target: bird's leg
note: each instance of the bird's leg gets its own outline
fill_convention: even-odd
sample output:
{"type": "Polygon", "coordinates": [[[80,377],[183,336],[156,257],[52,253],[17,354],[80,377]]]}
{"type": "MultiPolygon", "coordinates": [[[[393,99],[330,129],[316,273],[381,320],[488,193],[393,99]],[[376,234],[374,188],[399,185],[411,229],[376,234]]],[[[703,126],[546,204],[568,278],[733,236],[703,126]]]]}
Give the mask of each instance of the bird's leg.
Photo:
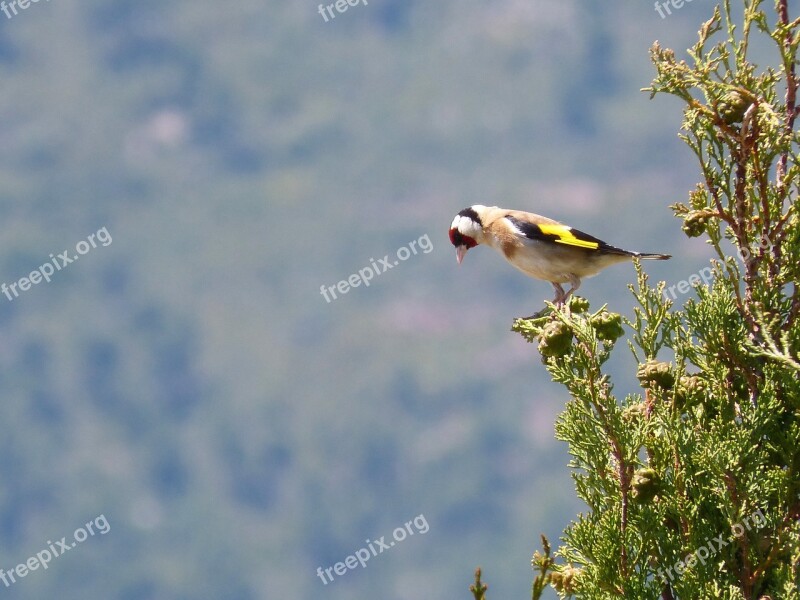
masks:
{"type": "MultiPolygon", "coordinates": [[[[580,280],[573,275],[569,275],[569,280],[572,286],[569,291],[565,291],[560,283],[551,282],[555,290],[555,297],[552,303],[558,306],[562,306],[566,301],[571,293],[580,287],[580,280]]],[[[523,318],[527,320],[537,319],[546,315],[551,310],[546,307],[544,309],[528,317],[523,318]]]]}
{"type": "Polygon", "coordinates": [[[571,294],[579,289],[581,282],[579,278],[573,274],[569,274],[569,279],[571,287],[567,292],[563,294],[562,302],[567,300],[571,294]]]}
{"type": "MultiPolygon", "coordinates": [[[[560,305],[563,304],[563,301],[566,296],[562,286],[559,283],[551,282],[555,290],[556,294],[552,304],[560,305]]],[[[545,307],[540,311],[528,317],[522,317],[526,320],[531,320],[538,319],[546,315],[550,311],[550,307],[545,307]]]]}
{"type": "Polygon", "coordinates": [[[555,290],[556,294],[553,303],[557,305],[561,305],[566,298],[568,293],[566,293],[560,283],[551,282],[555,290]]]}

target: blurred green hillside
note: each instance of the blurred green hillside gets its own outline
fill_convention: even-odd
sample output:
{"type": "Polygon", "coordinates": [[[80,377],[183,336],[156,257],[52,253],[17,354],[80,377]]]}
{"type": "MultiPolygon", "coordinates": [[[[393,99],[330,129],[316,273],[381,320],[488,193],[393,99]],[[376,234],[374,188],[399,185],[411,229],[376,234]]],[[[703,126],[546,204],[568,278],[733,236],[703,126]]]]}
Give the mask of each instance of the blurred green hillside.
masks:
{"type": "MultiPolygon", "coordinates": [[[[679,50],[688,46],[712,5],[698,1],[661,20],[649,1],[505,0],[371,0],[325,24],[313,2],[169,0],[54,0],[31,5],[10,20],[0,14],[0,191],[1,231],[0,280],[10,284],[104,226],[113,238],[12,301],[0,298],[0,566],[7,571],[101,513],[112,528],[2,591],[7,598],[255,600],[260,599],[466,598],[473,568],[482,564],[493,599],[528,597],[532,574],[528,561],[542,531],[555,538],[580,507],[573,496],[565,448],[553,440],[553,423],[565,400],[563,389],[550,383],[534,349],[508,331],[513,317],[529,314],[553,295],[549,284],[524,279],[487,249],[476,249],[458,268],[446,232],[455,212],[477,202],[542,212],[629,249],[674,253],[672,262],[647,266],[653,278],[675,283],[706,265],[707,251],[684,236],[666,206],[683,198],[695,179],[694,164],[676,136],[678,107],[638,92],[652,77],[647,51],[654,39],[679,50]],[[422,513],[431,527],[327,585],[314,574],[422,513]],[[426,234],[434,246],[328,304],[319,292],[426,234]]],[[[582,291],[594,303],[631,313],[633,268],[621,265],[586,283],[582,291]]]]}

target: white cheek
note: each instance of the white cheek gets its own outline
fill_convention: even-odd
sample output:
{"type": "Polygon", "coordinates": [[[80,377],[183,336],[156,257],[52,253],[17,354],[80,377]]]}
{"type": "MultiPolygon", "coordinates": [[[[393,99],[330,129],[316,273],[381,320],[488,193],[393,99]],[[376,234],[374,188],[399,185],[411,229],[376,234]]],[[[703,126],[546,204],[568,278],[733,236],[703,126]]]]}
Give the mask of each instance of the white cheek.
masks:
{"type": "Polygon", "coordinates": [[[476,239],[482,229],[470,218],[463,216],[457,216],[454,220],[450,228],[455,228],[462,234],[476,239]]]}

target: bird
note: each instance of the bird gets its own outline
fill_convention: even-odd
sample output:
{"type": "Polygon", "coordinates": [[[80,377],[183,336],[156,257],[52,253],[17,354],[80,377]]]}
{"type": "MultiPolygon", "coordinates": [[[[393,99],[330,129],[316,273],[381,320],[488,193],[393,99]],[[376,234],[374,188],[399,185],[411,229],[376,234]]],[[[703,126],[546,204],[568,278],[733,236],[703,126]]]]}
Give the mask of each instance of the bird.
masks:
{"type": "Polygon", "coordinates": [[[453,220],[449,232],[450,241],[456,249],[456,256],[459,266],[469,249],[482,244],[494,248],[513,266],[530,277],[550,282],[555,290],[554,305],[562,305],[580,287],[582,278],[593,276],[610,265],[635,259],[668,260],[672,255],[628,251],[611,245],[597,238],[552,219],[534,213],[477,204],[460,211],[453,220]],[[568,282],[571,287],[565,292],[563,285],[568,282]]]}

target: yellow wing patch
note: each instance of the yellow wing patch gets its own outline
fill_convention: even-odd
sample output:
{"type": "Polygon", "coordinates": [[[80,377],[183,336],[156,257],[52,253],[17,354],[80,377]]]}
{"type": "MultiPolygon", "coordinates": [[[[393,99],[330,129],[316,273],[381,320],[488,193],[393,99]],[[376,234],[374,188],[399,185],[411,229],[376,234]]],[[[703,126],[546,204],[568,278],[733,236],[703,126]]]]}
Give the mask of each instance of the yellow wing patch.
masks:
{"type": "Polygon", "coordinates": [[[554,242],[572,246],[596,250],[600,247],[598,242],[581,239],[574,235],[571,228],[565,225],[543,224],[538,225],[543,234],[548,235],[557,236],[554,242]]]}

